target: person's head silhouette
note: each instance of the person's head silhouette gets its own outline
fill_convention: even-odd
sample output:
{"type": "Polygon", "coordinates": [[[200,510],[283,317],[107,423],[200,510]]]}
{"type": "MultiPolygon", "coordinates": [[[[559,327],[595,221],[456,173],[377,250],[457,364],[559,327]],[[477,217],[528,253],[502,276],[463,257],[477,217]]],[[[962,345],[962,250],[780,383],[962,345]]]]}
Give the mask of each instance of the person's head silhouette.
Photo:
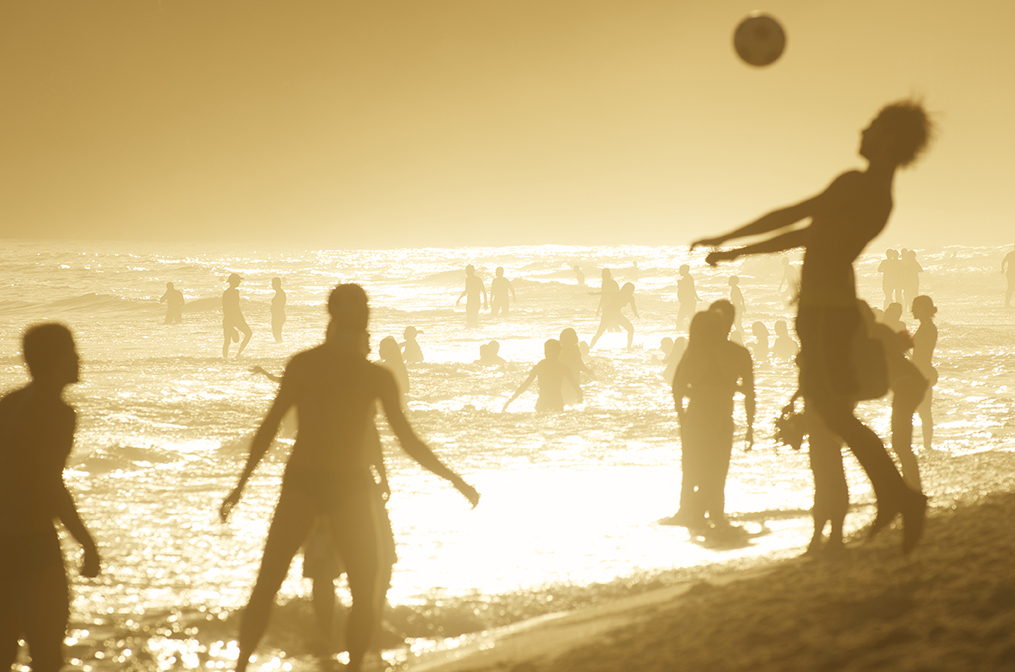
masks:
{"type": "Polygon", "coordinates": [[[58,323],[46,323],[30,327],[24,334],[22,343],[24,360],[34,381],[39,383],[55,385],[60,387],[79,382],[79,360],[73,336],[67,327],[58,323]]]}
{"type": "Polygon", "coordinates": [[[908,167],[926,150],[934,133],[933,124],[920,102],[912,101],[901,101],[885,106],[876,117],[862,132],[859,154],[873,164],[881,164],[891,167],[908,167]]]}
{"type": "Polygon", "coordinates": [[[230,288],[234,288],[238,286],[243,279],[243,278],[236,273],[231,273],[227,281],[230,287],[230,288]]]}
{"type": "Polygon", "coordinates": [[[467,265],[465,271],[466,271],[466,275],[470,277],[474,275],[475,275],[475,270],[474,266],[470,264],[471,265],[467,265]]]}
{"type": "Polygon", "coordinates": [[[271,282],[272,288],[277,291],[281,289],[282,282],[280,277],[274,277],[271,282]]]}
{"type": "Polygon", "coordinates": [[[911,310],[914,317],[918,320],[923,320],[932,319],[938,310],[929,296],[925,295],[919,295],[913,299],[911,310]]]}
{"type": "Polygon", "coordinates": [[[682,276],[686,277],[689,273],[690,268],[688,264],[684,264],[679,267],[679,274],[682,276]]]}
{"type": "Polygon", "coordinates": [[[496,277],[500,278],[504,276],[504,268],[502,267],[497,267],[495,271],[496,275],[496,277]]]}
{"type": "Polygon", "coordinates": [[[547,360],[557,360],[560,354],[561,346],[559,342],[555,339],[549,339],[544,344],[544,354],[547,360]]]}

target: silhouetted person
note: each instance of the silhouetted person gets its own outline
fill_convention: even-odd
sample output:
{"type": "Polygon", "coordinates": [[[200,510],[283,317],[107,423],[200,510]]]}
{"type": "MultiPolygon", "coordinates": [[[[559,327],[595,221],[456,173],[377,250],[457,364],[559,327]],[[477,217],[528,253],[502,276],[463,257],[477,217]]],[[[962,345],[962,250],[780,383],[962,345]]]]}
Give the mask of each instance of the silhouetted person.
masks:
{"type": "Polygon", "coordinates": [[[795,298],[798,288],[799,281],[797,272],[791,263],[789,257],[783,256],[781,260],[783,271],[777,291],[784,292],[789,298],[795,298]]]}
{"type": "Polygon", "coordinates": [[[699,241],[695,245],[719,245],[731,239],[789,230],[744,248],[709,253],[708,263],[734,259],[746,254],[777,252],[805,246],[797,320],[797,333],[801,341],[799,360],[802,394],[833,433],[844,439],[870,477],[878,502],[878,513],[871,528],[872,535],[887,525],[901,512],[904,520],[903,551],[911,551],[923,534],[927,498],[907,487],[878,436],[853,415],[853,407],[860,390],[852,354],[854,340],[864,327],[857,303],[852,264],[870,241],[884,229],[893,206],[892,186],[896,170],[913,162],[925,147],[930,135],[930,121],[920,104],[905,102],[886,106],[863,132],[859,154],[868,160],[867,171],[850,171],[839,176],[824,192],[801,203],[775,211],[729,234],[699,241]],[[812,220],[807,227],[789,229],[806,217],[812,220]]]}
{"type": "Polygon", "coordinates": [[[557,340],[551,339],[544,342],[544,359],[537,363],[515,393],[504,405],[503,412],[516,399],[538,378],[538,395],[535,408],[536,412],[551,411],[558,412],[564,410],[565,403],[560,389],[565,380],[576,390],[579,401],[583,398],[579,383],[568,368],[559,361],[561,346],[557,340]]]}
{"type": "Polygon", "coordinates": [[[287,301],[287,297],[286,293],[282,288],[282,283],[281,278],[277,277],[272,279],[272,287],[275,291],[271,301],[271,321],[273,334],[277,343],[283,342],[282,329],[286,319],[286,314],[285,309],[287,301]]]}
{"type": "Polygon", "coordinates": [[[577,285],[581,288],[586,287],[585,275],[584,274],[579,266],[575,265],[573,268],[576,274],[576,281],[577,285]]]}
{"type": "Polygon", "coordinates": [[[243,317],[240,306],[240,296],[237,288],[242,279],[238,274],[232,273],[228,279],[229,287],[223,292],[222,299],[224,338],[223,349],[223,359],[227,359],[231,342],[239,340],[239,333],[243,333],[244,337],[236,354],[238,358],[251,339],[252,331],[243,317]]]}
{"type": "Polygon", "coordinates": [[[720,529],[728,527],[724,511],[724,490],[731,455],[734,429],[733,412],[733,397],[739,391],[744,393],[748,425],[746,437],[748,451],[753,444],[753,428],[755,405],[753,366],[749,352],[745,348],[726,340],[731,323],[720,310],[711,309],[695,315],[690,325],[688,343],[673,378],[672,390],[681,428],[682,472],[680,507],[671,522],[694,527],[703,525],[706,513],[710,523],[720,529]],[[689,402],[685,411],[684,404],[685,397],[689,402]]]}
{"type": "MultiPolygon", "coordinates": [[[[620,289],[609,268],[604,268],[601,273],[601,286],[600,299],[596,311],[596,315],[605,314],[606,308],[611,305],[615,298],[619,293],[620,289]]],[[[616,324],[611,323],[606,326],[612,331],[619,328],[616,324]]]]}
{"type": "Polygon", "coordinates": [[[1005,307],[1010,307],[1010,303],[1012,295],[1015,291],[1015,248],[1013,251],[1006,254],[1002,261],[1001,268],[1001,272],[1005,274],[1007,283],[1005,298],[1005,307]]]}
{"type": "Polygon", "coordinates": [[[757,321],[750,326],[755,339],[752,350],[753,358],[755,362],[767,362],[769,358],[769,331],[762,322],[757,321]]]}
{"type": "MultiPolygon", "coordinates": [[[[563,365],[567,367],[576,381],[581,384],[583,380],[583,374],[592,374],[591,370],[584,361],[578,337],[574,329],[569,327],[562,330],[559,336],[560,352],[558,359],[563,365]]],[[[561,381],[562,395],[566,406],[580,402],[581,393],[568,382],[561,381]]]]}
{"type": "Polygon", "coordinates": [[[920,281],[920,273],[924,271],[916,257],[916,251],[903,249],[900,258],[901,284],[903,295],[902,305],[906,307],[911,307],[912,302],[919,293],[920,281]]]}
{"type": "Polygon", "coordinates": [[[929,296],[922,295],[915,298],[912,305],[913,316],[921,323],[913,337],[913,346],[912,361],[928,383],[928,388],[917,409],[921,422],[924,447],[928,450],[932,449],[933,432],[933,418],[932,413],[933,387],[938,380],[938,373],[932,363],[938,336],[938,330],[932,319],[938,310],[929,296]]]}
{"type": "Polygon", "coordinates": [[[897,333],[906,329],[906,325],[901,319],[903,308],[901,304],[897,303],[890,303],[878,321],[883,324],[889,327],[892,331],[897,333]]]}
{"type": "Polygon", "coordinates": [[[51,323],[32,326],[23,337],[23,355],[31,376],[29,384],[0,398],[0,669],[10,670],[16,660],[20,638],[28,644],[34,672],[57,672],[63,665],[63,646],[69,615],[70,595],[56,522],[60,522],[84,551],[80,575],[95,578],[101,570],[97,547],[80,517],[73,498],[63,481],[63,471],[73,444],[77,413],[61,398],[64,388],[79,381],[79,360],[72,333],[63,325],[51,323]]]}
{"type": "Polygon", "coordinates": [[[404,341],[400,346],[403,351],[404,361],[407,363],[420,363],[424,361],[424,357],[421,349],[416,339],[416,335],[424,333],[418,330],[413,326],[407,326],[403,332],[404,341]]]}
{"type": "Polygon", "coordinates": [[[395,338],[391,336],[387,336],[381,340],[378,346],[378,354],[381,359],[381,364],[392,373],[398,385],[400,394],[403,397],[410,392],[410,382],[407,370],[402,356],[402,352],[395,338]]]}
{"type": "Polygon", "coordinates": [[[776,338],[772,350],[772,355],[775,359],[785,361],[790,361],[794,359],[798,350],[798,345],[789,332],[787,323],[782,320],[778,320],[775,325],[776,338]]]}
{"type": "Polygon", "coordinates": [[[589,344],[590,350],[611,325],[618,325],[627,331],[627,349],[633,348],[634,329],[633,325],[620,311],[629,304],[635,317],[639,317],[634,298],[634,285],[628,281],[617,294],[613,295],[604,307],[599,327],[589,344]]]}
{"type": "Polygon", "coordinates": [[[499,351],[500,345],[498,341],[494,340],[480,346],[480,356],[478,363],[485,365],[493,365],[500,366],[506,364],[505,360],[499,356],[499,351]]]}
{"type": "Polygon", "coordinates": [[[728,283],[730,290],[730,302],[734,308],[734,325],[736,332],[740,335],[742,340],[744,333],[742,322],[743,315],[746,308],[744,298],[742,292],[739,287],[739,277],[734,275],[729,278],[728,283]]]}
{"type": "Polygon", "coordinates": [[[890,304],[894,302],[902,303],[903,299],[902,282],[902,264],[897,250],[887,249],[885,259],[879,264],[878,272],[882,274],[882,286],[884,297],[883,310],[887,309],[890,304]]]}
{"type": "Polygon", "coordinates": [[[690,274],[690,267],[685,264],[679,267],[679,277],[677,283],[678,313],[676,323],[677,331],[682,330],[685,322],[690,320],[693,315],[697,312],[697,304],[700,298],[697,294],[693,277],[690,274]]]}
{"type": "Polygon", "coordinates": [[[166,293],[160,299],[160,303],[167,303],[167,312],[165,317],[164,324],[179,324],[183,322],[182,312],[185,302],[183,293],[175,288],[172,282],[166,282],[166,293]]]}
{"type": "Polygon", "coordinates": [[[510,300],[516,298],[514,289],[510,282],[504,276],[504,271],[503,267],[497,267],[495,272],[496,276],[491,282],[490,297],[491,315],[508,315],[510,300]]]}
{"type": "Polygon", "coordinates": [[[678,364],[687,348],[688,338],[681,336],[674,339],[672,347],[666,359],[666,365],[663,373],[663,377],[667,384],[672,385],[673,378],[678,364]]]}
{"type": "Polygon", "coordinates": [[[473,265],[467,265],[466,270],[466,279],[465,288],[456,302],[456,306],[459,304],[462,298],[466,298],[467,325],[471,327],[478,326],[478,318],[481,307],[485,308],[487,304],[487,295],[483,282],[475,273],[475,269],[473,265]]]}
{"type": "Polygon", "coordinates": [[[320,518],[330,527],[332,542],[344,561],[353,603],[346,627],[350,661],[347,669],[359,672],[384,600],[379,532],[371,499],[376,484],[370,472],[364,437],[375,401],[379,401],[391,428],[408,454],[424,468],[449,481],[475,506],[480,495],[438,459],[416,435],[403,414],[396,382],[389,371],[364,359],[363,350],[369,314],[366,294],[359,285],[345,284],[334,288],[327,305],[332,319],[324,345],[296,354],[287,366],[277,396],[252,441],[249,457],[236,487],[223,502],[220,513],[223,521],[239,500],[246,483],[271,444],[285,411],[295,406],[300,418],[300,427],[287,464],[280,495],[269,530],[258,578],[241,621],[237,670],[244,671],[266,627],[274,598],[298,549],[320,518]]]}

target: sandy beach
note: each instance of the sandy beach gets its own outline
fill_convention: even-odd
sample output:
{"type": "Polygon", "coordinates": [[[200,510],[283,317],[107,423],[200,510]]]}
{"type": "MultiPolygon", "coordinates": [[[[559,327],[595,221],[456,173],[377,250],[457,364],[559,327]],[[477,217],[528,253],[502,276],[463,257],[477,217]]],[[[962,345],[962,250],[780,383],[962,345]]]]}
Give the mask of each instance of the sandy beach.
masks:
{"type": "Polygon", "coordinates": [[[793,671],[838,670],[1015,670],[1015,536],[1011,520],[1015,517],[1015,494],[1003,493],[931,512],[924,541],[909,557],[900,554],[901,532],[895,528],[872,540],[854,539],[839,556],[788,560],[765,568],[664,589],[552,617],[546,617],[478,638],[463,650],[421,661],[410,669],[425,672],[561,672],[709,670],[793,671]]]}

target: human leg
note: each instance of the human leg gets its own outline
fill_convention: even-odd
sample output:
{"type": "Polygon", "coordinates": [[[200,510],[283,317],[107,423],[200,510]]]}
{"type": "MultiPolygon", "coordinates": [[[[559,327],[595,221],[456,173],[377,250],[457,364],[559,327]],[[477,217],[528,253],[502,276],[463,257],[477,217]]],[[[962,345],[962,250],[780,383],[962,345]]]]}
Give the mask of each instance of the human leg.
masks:
{"type": "Polygon", "coordinates": [[[826,550],[833,551],[841,548],[843,540],[842,532],[845,518],[848,508],[848,489],[843,466],[841,447],[841,440],[830,431],[815,411],[805,407],[808,436],[808,455],[814,483],[814,501],[812,512],[814,532],[806,553],[811,554],[820,551],[823,540],[823,531],[826,523],[830,524],[829,536],[826,550]]]}
{"type": "Polygon", "coordinates": [[[271,609],[277,592],[288,572],[292,559],[312,529],[317,509],[306,495],[284,487],[276,508],[268,534],[257,579],[250,598],[242,616],[238,641],[239,653],[236,670],[242,672],[246,669],[250,658],[267,627],[271,609]]]}
{"type": "Polygon", "coordinates": [[[927,387],[921,378],[901,386],[893,394],[891,424],[892,433],[891,440],[892,448],[901,463],[903,480],[912,490],[922,491],[917,459],[912,449],[912,416],[921,400],[927,387]]]}
{"type": "Polygon", "coordinates": [[[921,422],[924,448],[928,450],[932,449],[932,445],[934,429],[933,424],[932,410],[933,386],[927,388],[926,394],[917,409],[921,422]]]}
{"type": "Polygon", "coordinates": [[[245,335],[236,354],[238,358],[250,341],[252,336],[252,331],[250,327],[244,322],[237,328],[245,335]]]}
{"type": "Polygon", "coordinates": [[[23,596],[22,605],[24,616],[24,637],[31,655],[33,672],[58,672],[64,664],[63,647],[69,615],[69,590],[65,572],[62,563],[52,563],[33,573],[29,578],[29,588],[23,596]]]}
{"type": "Polygon", "coordinates": [[[701,489],[703,504],[710,522],[718,527],[727,525],[725,513],[725,484],[728,473],[732,449],[733,431],[733,423],[731,418],[713,416],[706,437],[707,443],[702,456],[702,485],[701,489]]]}

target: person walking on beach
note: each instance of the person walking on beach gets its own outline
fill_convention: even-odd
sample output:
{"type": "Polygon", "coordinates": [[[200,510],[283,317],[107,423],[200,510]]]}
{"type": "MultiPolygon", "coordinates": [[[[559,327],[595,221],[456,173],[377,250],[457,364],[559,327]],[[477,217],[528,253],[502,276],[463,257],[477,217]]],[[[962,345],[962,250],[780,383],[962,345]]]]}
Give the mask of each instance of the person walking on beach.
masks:
{"type": "Polygon", "coordinates": [[[635,286],[628,281],[617,294],[612,294],[603,307],[600,324],[589,345],[591,350],[599,339],[611,326],[616,325],[626,330],[628,334],[627,343],[627,349],[633,348],[634,330],[633,324],[620,312],[625,306],[630,305],[635,318],[639,317],[634,298],[635,286]]]}
{"type": "Polygon", "coordinates": [[[928,383],[927,389],[917,409],[921,421],[924,449],[931,450],[934,431],[932,409],[933,387],[938,380],[938,373],[933,364],[933,356],[938,337],[938,330],[932,319],[937,311],[930,296],[922,295],[914,299],[912,307],[913,316],[919,321],[920,325],[913,337],[913,348],[912,361],[928,383]]]}
{"type": "Polygon", "coordinates": [[[331,539],[344,562],[353,603],[347,624],[347,638],[350,660],[346,670],[360,672],[384,598],[376,516],[371,500],[374,483],[365,449],[364,435],[374,403],[379,401],[389,424],[404,449],[419,465],[450,482],[475,507],[480,495],[444,463],[419,439],[404,416],[393,376],[384,368],[367,361],[363,353],[369,314],[366,292],[357,284],[342,284],[333,290],[327,303],[331,321],[324,344],[296,354],[286,367],[279,392],[251,442],[250,453],[236,487],[225,499],[219,512],[223,522],[238,502],[246,484],[270,446],[286,411],[295,406],[301,422],[285,471],[281,492],[268,533],[258,577],[241,621],[237,672],[244,672],[266,628],[274,598],[289,569],[293,557],[319,518],[331,530],[331,539]]]}
{"type": "Polygon", "coordinates": [[[241,312],[239,292],[237,288],[242,279],[238,274],[232,273],[228,278],[228,288],[223,292],[222,299],[224,338],[222,358],[228,359],[229,349],[232,342],[239,340],[239,333],[243,333],[244,337],[236,354],[238,358],[251,339],[252,331],[241,312]]]}
{"type": "Polygon", "coordinates": [[[691,275],[689,265],[685,264],[679,267],[679,277],[677,285],[678,311],[676,325],[677,330],[681,331],[685,322],[690,320],[697,311],[697,303],[701,300],[696,291],[694,279],[691,275]]]}
{"type": "Polygon", "coordinates": [[[737,391],[743,392],[748,425],[746,436],[747,450],[753,446],[753,426],[755,414],[755,399],[753,365],[750,354],[745,348],[727,339],[732,320],[720,310],[711,308],[695,315],[691,322],[687,347],[676,369],[672,385],[673,399],[680,423],[682,475],[679,510],[668,522],[691,527],[703,527],[707,514],[709,524],[721,531],[730,527],[725,515],[724,491],[733,446],[733,398],[737,391]],[[685,410],[684,403],[686,397],[689,401],[685,410]]]}
{"type": "Polygon", "coordinates": [[[89,579],[100,574],[100,558],[96,544],[79,515],[76,504],[63,479],[63,471],[73,445],[76,422],[76,411],[61,398],[65,387],[79,381],[79,359],[71,332],[62,324],[50,323],[30,327],[23,337],[23,356],[32,378],[28,385],[0,397],[0,670],[11,670],[16,660],[19,640],[24,640],[30,652],[33,672],[57,672],[64,666],[64,644],[70,609],[69,589],[60,542],[55,523],[58,519],[74,540],[84,548],[80,574],[89,579]]]}
{"type": "Polygon", "coordinates": [[[892,302],[903,302],[902,289],[902,263],[896,250],[888,249],[885,254],[885,258],[880,262],[877,272],[882,274],[882,289],[885,296],[882,310],[886,310],[892,302]]]}
{"type": "Polygon", "coordinates": [[[495,272],[496,276],[491,283],[490,298],[491,316],[501,315],[506,316],[509,314],[509,306],[510,300],[516,300],[515,291],[509,280],[504,277],[504,267],[497,267],[495,272]]]}
{"type": "Polygon", "coordinates": [[[1005,308],[1011,307],[1010,303],[1013,293],[1015,293],[1015,247],[1013,247],[1013,251],[1006,254],[1001,263],[1001,272],[1005,274],[1007,283],[1005,298],[1005,308]]]}
{"type": "Polygon", "coordinates": [[[559,361],[561,345],[556,339],[549,339],[544,344],[544,359],[536,364],[514,394],[505,404],[502,411],[506,411],[509,405],[523,393],[527,390],[534,380],[538,378],[538,395],[535,408],[537,412],[548,411],[559,412],[564,410],[564,399],[561,391],[563,382],[567,381],[576,392],[578,401],[582,401],[583,395],[578,381],[567,367],[559,361]]]}
{"type": "Polygon", "coordinates": [[[407,326],[403,332],[404,343],[399,344],[403,351],[404,363],[420,363],[424,361],[424,357],[421,348],[416,340],[416,336],[424,332],[418,330],[413,326],[407,326]]]}
{"type": "Polygon", "coordinates": [[[160,303],[167,303],[167,312],[165,317],[164,324],[180,324],[183,322],[182,313],[185,302],[183,293],[175,288],[173,282],[166,282],[166,293],[160,299],[160,303]]]}
{"type": "Polygon", "coordinates": [[[467,298],[466,313],[467,311],[467,326],[472,327],[478,326],[478,318],[481,306],[485,308],[487,304],[487,295],[483,281],[476,275],[474,266],[470,264],[465,268],[466,276],[465,288],[456,302],[456,306],[459,305],[462,298],[467,298]]]}
{"type": "Polygon", "coordinates": [[[283,341],[282,334],[282,329],[286,319],[286,314],[285,309],[287,301],[287,297],[286,293],[282,288],[282,282],[280,277],[274,277],[271,282],[275,293],[272,298],[271,303],[271,318],[272,330],[276,343],[280,343],[283,341]]]}
{"type": "Polygon", "coordinates": [[[773,233],[771,238],[742,248],[711,251],[706,260],[712,264],[750,254],[775,252],[805,247],[797,321],[801,350],[799,358],[801,392],[832,432],[842,438],[857,457],[872,482],[879,509],[870,531],[875,534],[901,513],[904,521],[903,551],[910,552],[923,536],[927,498],[906,485],[879,438],[854,415],[853,409],[859,390],[852,354],[854,339],[862,336],[863,321],[859,311],[852,264],[870,241],[884,229],[893,206],[892,187],[896,170],[912,163],[928,144],[932,125],[921,104],[907,101],[886,106],[863,132],[859,152],[869,163],[865,171],[850,171],[838,176],[824,192],[798,204],[777,210],[725,235],[696,241],[693,245],[718,246],[736,238],[773,233]],[[812,221],[803,228],[788,229],[807,217],[812,221]]]}

